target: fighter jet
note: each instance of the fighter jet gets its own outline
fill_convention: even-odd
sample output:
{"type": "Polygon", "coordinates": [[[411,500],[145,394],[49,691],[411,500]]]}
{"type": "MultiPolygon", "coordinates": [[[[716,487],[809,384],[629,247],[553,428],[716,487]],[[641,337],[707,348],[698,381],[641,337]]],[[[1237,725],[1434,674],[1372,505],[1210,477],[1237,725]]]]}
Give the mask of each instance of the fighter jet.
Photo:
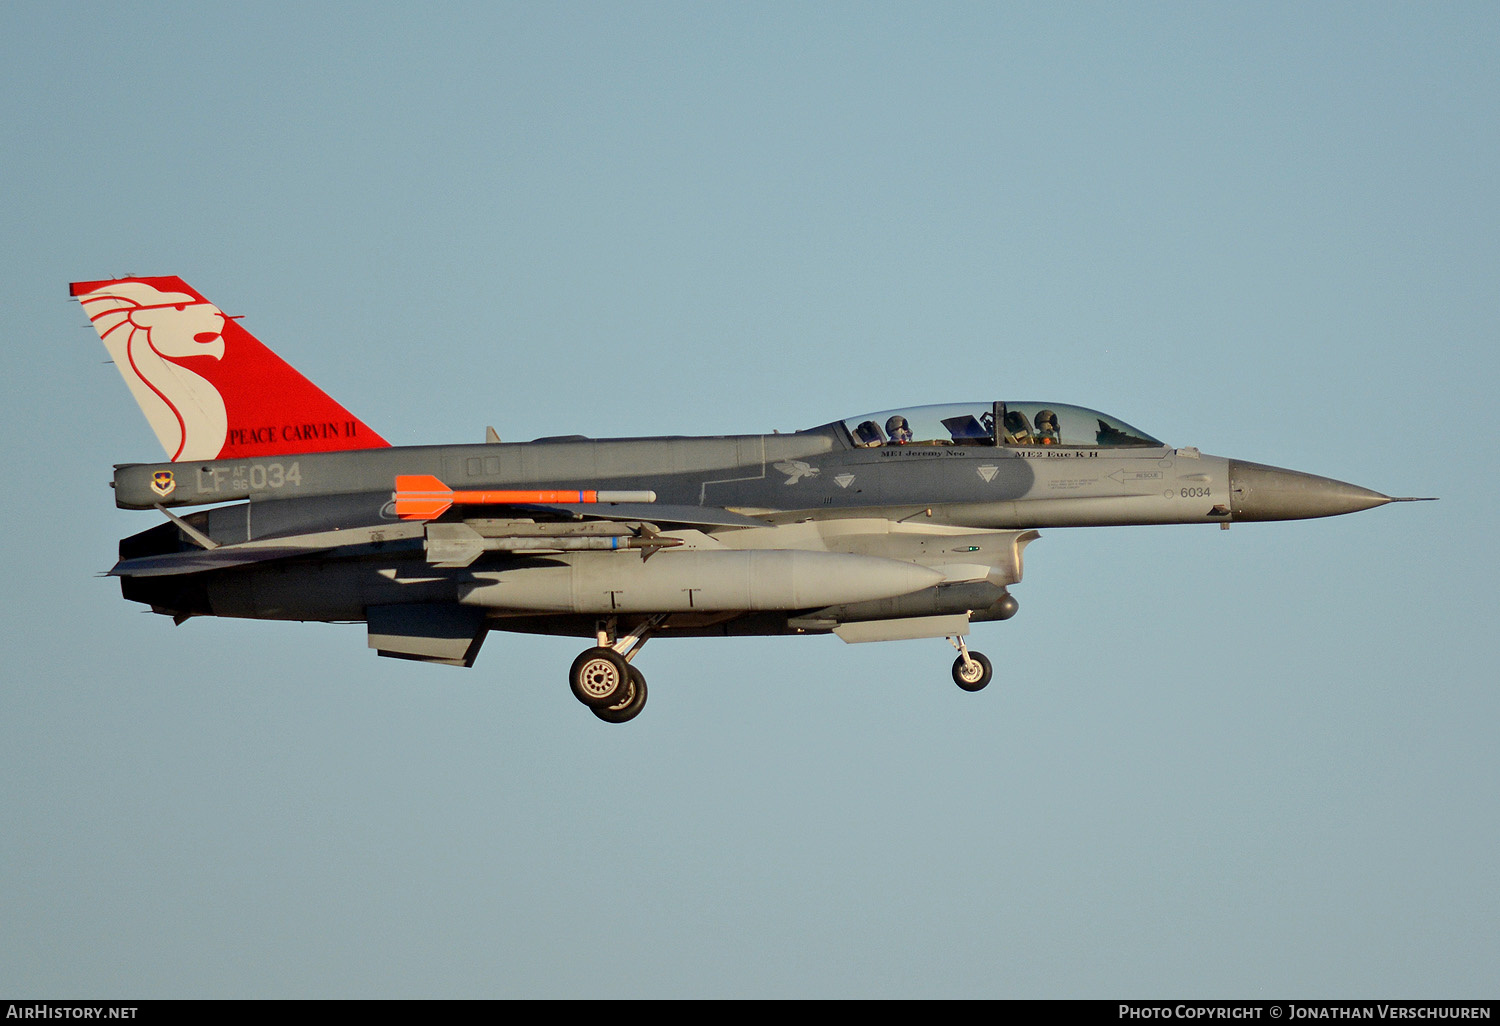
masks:
{"type": "Polygon", "coordinates": [[[966,691],[979,691],[993,679],[992,662],[966,644],[972,624],[1014,617],[1024,551],[1048,527],[1230,523],[1327,517],[1405,500],[1335,480],[1168,445],[1113,415],[1069,404],[998,400],[905,407],[863,414],[787,434],[600,439],[572,436],[502,444],[491,428],[484,443],[394,447],[177,277],[131,277],[70,285],[168,455],[166,462],[116,465],[113,483],[117,507],[158,512],[166,522],[121,540],[113,569],[125,596],[181,623],[196,616],[365,623],[369,647],[384,656],[469,668],[491,630],[591,638],[567,674],[573,695],[606,723],[631,721],[646,704],[646,680],[634,660],[652,637],[828,634],[850,643],[945,637],[957,651],[951,678],[966,691]]]}

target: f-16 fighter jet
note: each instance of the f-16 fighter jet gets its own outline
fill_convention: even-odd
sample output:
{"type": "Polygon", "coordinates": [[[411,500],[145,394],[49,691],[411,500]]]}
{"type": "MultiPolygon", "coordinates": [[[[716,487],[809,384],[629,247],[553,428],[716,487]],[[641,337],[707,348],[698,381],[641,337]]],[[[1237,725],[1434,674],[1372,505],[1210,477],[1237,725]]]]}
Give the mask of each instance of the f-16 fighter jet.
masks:
{"type": "Polygon", "coordinates": [[[1042,527],[1210,523],[1326,517],[1403,500],[1340,481],[1170,446],[1113,415],[1062,403],[999,400],[907,407],[849,417],[790,434],[602,439],[573,437],[475,444],[393,447],[178,277],[132,277],[71,285],[166,452],[166,462],[117,465],[113,484],[118,507],[158,511],[166,522],[122,540],[114,568],[124,595],[180,622],[196,616],[364,622],[370,647],[387,656],[469,668],[490,631],[568,635],[591,639],[567,675],[575,697],[605,722],[627,722],[642,711],[648,690],[634,659],[650,637],[834,634],[849,643],[944,637],[958,650],[951,677],[963,690],[980,691],[993,677],[991,661],[966,645],[971,625],[1015,616],[1023,553],[1042,527]]]}

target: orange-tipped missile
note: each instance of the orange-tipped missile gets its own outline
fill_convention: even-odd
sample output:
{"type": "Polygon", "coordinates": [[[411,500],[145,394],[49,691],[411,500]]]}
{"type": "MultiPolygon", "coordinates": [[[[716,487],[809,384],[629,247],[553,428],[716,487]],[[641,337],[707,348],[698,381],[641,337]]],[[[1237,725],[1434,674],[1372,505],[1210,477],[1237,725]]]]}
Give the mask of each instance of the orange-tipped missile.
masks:
{"type": "Polygon", "coordinates": [[[654,491],[559,490],[453,490],[433,475],[400,475],[395,478],[395,511],[399,518],[405,520],[428,520],[437,518],[454,505],[581,504],[604,503],[652,503],[657,499],[654,491]]]}

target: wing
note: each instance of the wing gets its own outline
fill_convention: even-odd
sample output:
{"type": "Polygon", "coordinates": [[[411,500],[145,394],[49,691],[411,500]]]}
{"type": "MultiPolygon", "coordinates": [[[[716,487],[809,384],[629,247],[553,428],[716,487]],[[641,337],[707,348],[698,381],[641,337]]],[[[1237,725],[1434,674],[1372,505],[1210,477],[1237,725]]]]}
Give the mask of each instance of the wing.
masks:
{"type": "Polygon", "coordinates": [[[357,555],[362,547],[378,543],[404,542],[414,549],[423,537],[423,524],[383,524],[378,526],[317,532],[208,548],[200,547],[137,556],[120,560],[107,572],[109,576],[132,577],[152,577],[191,574],[276,560],[313,557],[334,558],[357,555]]]}
{"type": "Polygon", "coordinates": [[[630,503],[612,504],[508,504],[505,519],[440,522],[409,521],[310,533],[209,547],[210,541],[175,516],[167,514],[185,534],[195,535],[196,546],[120,559],[107,573],[114,577],[153,577],[192,574],[277,560],[311,558],[334,559],[359,556],[378,543],[384,552],[398,546],[418,551],[425,547],[429,563],[446,566],[466,566],[485,552],[530,552],[638,548],[646,555],[677,542],[659,537],[661,531],[677,528],[746,528],[767,526],[767,522],[719,508],[630,503]]]}

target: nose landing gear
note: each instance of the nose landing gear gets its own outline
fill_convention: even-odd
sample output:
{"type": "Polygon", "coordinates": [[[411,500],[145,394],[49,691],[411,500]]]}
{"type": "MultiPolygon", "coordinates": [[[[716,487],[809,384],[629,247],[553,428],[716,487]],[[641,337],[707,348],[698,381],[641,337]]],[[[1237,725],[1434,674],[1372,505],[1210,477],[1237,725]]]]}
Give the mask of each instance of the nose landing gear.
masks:
{"type": "Polygon", "coordinates": [[[953,681],[962,689],[971,692],[980,691],[991,682],[993,675],[993,666],[987,657],[976,651],[971,652],[962,637],[950,637],[949,641],[960,653],[952,668],[953,681]]]}

